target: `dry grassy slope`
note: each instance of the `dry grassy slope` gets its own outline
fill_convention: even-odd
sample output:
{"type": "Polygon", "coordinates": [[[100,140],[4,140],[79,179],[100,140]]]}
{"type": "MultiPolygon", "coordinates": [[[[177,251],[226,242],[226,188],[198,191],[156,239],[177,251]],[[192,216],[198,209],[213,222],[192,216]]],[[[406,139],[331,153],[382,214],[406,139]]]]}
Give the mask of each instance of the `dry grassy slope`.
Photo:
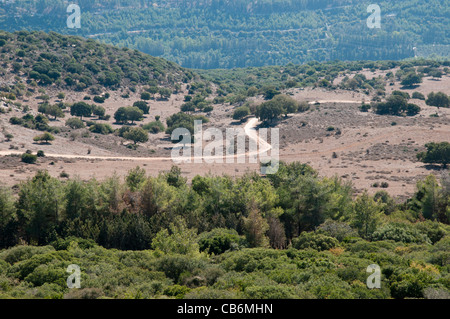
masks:
{"type": "MultiPolygon", "coordinates": [[[[394,195],[404,195],[413,192],[416,181],[432,172],[439,175],[440,171],[433,171],[415,160],[416,152],[422,150],[425,142],[449,140],[450,128],[448,120],[450,110],[426,106],[422,100],[411,100],[423,108],[419,115],[407,118],[377,115],[372,113],[361,113],[358,109],[358,102],[362,100],[369,101],[371,97],[361,93],[341,90],[309,89],[302,90],[293,89],[288,92],[298,101],[352,101],[356,103],[322,103],[319,107],[313,106],[310,111],[282,119],[279,125],[281,141],[280,160],[307,162],[319,171],[321,175],[330,176],[336,174],[352,181],[358,190],[366,188],[373,192],[380,189],[371,187],[372,183],[385,181],[389,183],[388,191],[394,195]],[[333,126],[341,131],[340,136],[326,130],[327,126],[333,126]],[[438,111],[440,118],[430,118],[429,115],[438,111]],[[333,152],[337,154],[338,158],[332,158],[333,152]],[[395,121],[397,125],[390,125],[395,121]]],[[[121,144],[121,139],[117,137],[96,135],[88,139],[78,138],[72,141],[69,134],[59,134],[51,145],[40,145],[32,143],[32,138],[39,132],[8,124],[9,117],[22,115],[20,111],[16,110],[0,117],[0,126],[15,136],[12,142],[0,141],[0,150],[7,150],[10,144],[16,145],[20,149],[43,150],[48,153],[85,155],[91,148],[91,155],[104,156],[169,156],[171,143],[163,133],[150,136],[150,140],[135,151],[131,151],[121,144]]],[[[76,159],[58,159],[50,158],[40,159],[37,165],[25,165],[17,158],[4,157],[0,162],[0,178],[7,184],[12,185],[31,176],[38,169],[48,169],[52,175],[57,176],[64,170],[71,176],[78,175],[84,179],[95,177],[101,179],[115,172],[124,176],[128,170],[138,165],[144,167],[149,174],[156,175],[162,170],[170,169],[173,162],[169,160],[154,161],[150,162],[143,160],[136,161],[76,159]]],[[[256,164],[207,164],[184,164],[180,165],[184,174],[190,178],[198,174],[219,174],[240,175],[249,170],[256,170],[260,167],[256,164]]],[[[143,123],[152,121],[155,115],[160,115],[163,121],[171,114],[178,112],[186,92],[184,87],[183,92],[173,96],[167,101],[150,101],[151,109],[143,123]]],[[[111,116],[118,107],[130,105],[139,99],[138,93],[131,94],[129,99],[120,98],[122,91],[110,91],[111,96],[103,105],[111,116]]],[[[233,107],[228,105],[217,105],[211,115],[211,126],[225,128],[233,122],[230,117],[233,107]]],[[[439,82],[428,78],[416,89],[407,91],[418,91],[425,94],[439,90],[450,94],[450,77],[444,76],[439,82]]],[[[69,103],[82,100],[85,93],[66,91],[65,101],[69,103]]],[[[39,101],[33,95],[26,103],[36,113],[39,101]]],[[[63,126],[66,119],[59,119],[50,125],[63,126]]],[[[399,88],[397,84],[386,88],[388,92],[399,88]]],[[[48,95],[56,96],[57,92],[49,90],[48,95]]],[[[363,71],[368,78],[370,71],[363,71]]],[[[257,98],[256,103],[262,102],[262,98],[257,98]]],[[[57,102],[54,98],[50,102],[57,102]]]]}

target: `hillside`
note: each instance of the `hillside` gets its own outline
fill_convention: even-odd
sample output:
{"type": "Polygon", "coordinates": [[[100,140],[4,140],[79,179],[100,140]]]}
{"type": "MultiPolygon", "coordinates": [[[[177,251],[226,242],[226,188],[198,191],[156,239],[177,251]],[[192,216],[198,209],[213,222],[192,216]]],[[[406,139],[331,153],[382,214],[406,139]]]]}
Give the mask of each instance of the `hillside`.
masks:
{"type": "MultiPolygon", "coordinates": [[[[2,85],[10,85],[20,79],[24,79],[32,86],[53,87],[78,91],[88,90],[97,91],[105,88],[114,89],[125,87],[132,88],[137,85],[158,85],[174,88],[175,84],[189,81],[192,77],[192,73],[181,68],[177,65],[160,58],[156,58],[134,50],[101,44],[99,42],[78,37],[61,35],[56,33],[32,32],[22,31],[11,33],[1,31],[0,36],[0,46],[2,65],[1,71],[2,85]]],[[[12,92],[19,96],[26,93],[22,87],[15,87],[12,92]]]]}
{"type": "Polygon", "coordinates": [[[69,29],[66,25],[67,15],[65,2],[58,0],[14,0],[0,3],[0,29],[11,31],[24,29],[50,31],[98,39],[105,42],[137,49],[155,56],[161,56],[188,68],[226,68],[271,65],[283,65],[290,62],[298,64],[313,60],[322,61],[337,60],[396,60],[415,56],[448,55],[450,14],[449,0],[408,0],[404,1],[386,0],[377,2],[381,9],[381,28],[369,29],[366,24],[368,3],[355,0],[308,0],[296,1],[288,0],[266,1],[243,0],[235,1],[215,0],[194,2],[189,0],[178,1],[158,0],[149,1],[131,0],[121,0],[115,1],[97,0],[73,1],[81,5],[81,29],[69,29]]]}
{"type": "MultiPolygon", "coordinates": [[[[228,69],[191,70],[128,48],[121,48],[76,36],[36,31],[0,32],[0,277],[0,298],[94,299],[98,298],[199,299],[241,298],[256,299],[359,299],[450,298],[449,248],[450,160],[450,91],[450,61],[417,58],[400,61],[339,61],[228,69]],[[212,163],[206,155],[199,162],[175,163],[172,153],[179,148],[170,134],[179,127],[193,135],[195,119],[214,130],[214,139],[202,135],[200,151],[204,152],[230,128],[242,128],[244,147],[225,163],[219,150],[235,150],[229,139],[214,150],[212,163]],[[279,165],[276,172],[261,172],[261,152],[276,150],[279,143],[279,165]],[[80,286],[76,290],[68,287],[68,264],[80,268],[80,286]],[[379,286],[372,290],[367,280],[373,264],[379,267],[379,286]],[[250,161],[250,141],[260,145],[257,161],[250,161]],[[270,130],[270,140],[260,136],[263,128],[278,129],[279,142],[270,130]],[[244,163],[233,160],[244,154],[244,163]]],[[[182,142],[190,147],[198,136],[182,142]]],[[[25,11],[35,4],[26,1],[25,11]]]]}
{"type": "MultiPolygon", "coordinates": [[[[449,108],[437,108],[427,103],[426,98],[434,92],[448,92],[450,62],[419,59],[400,61],[309,62],[303,65],[270,66],[266,67],[191,71],[171,62],[129,49],[119,48],[82,38],[51,33],[19,31],[14,33],[1,32],[1,62],[0,153],[7,156],[1,158],[4,181],[9,185],[20,182],[39,169],[45,168],[54,176],[77,175],[83,179],[108,177],[112,169],[122,176],[137,165],[146,166],[147,171],[153,175],[172,166],[170,155],[173,145],[169,135],[176,127],[192,127],[194,119],[202,119],[205,126],[225,130],[232,126],[247,126],[246,119],[257,116],[264,121],[258,111],[261,105],[277,96],[292,97],[295,107],[283,117],[278,115],[272,124],[280,129],[280,158],[289,162],[300,158],[328,177],[336,174],[352,182],[357,192],[367,189],[371,192],[377,192],[375,185],[389,182],[389,193],[402,199],[411,195],[417,182],[430,173],[430,168],[417,160],[416,155],[429,142],[447,141],[449,108]],[[404,94],[416,110],[414,114],[376,114],[376,104],[388,99],[393,92],[404,94]],[[52,156],[41,157],[35,165],[24,164],[19,155],[28,150],[34,153],[41,151],[52,156]],[[45,143],[38,139],[48,131],[55,140],[45,143]],[[419,78],[420,82],[411,86],[402,85],[412,76],[419,78]],[[243,117],[234,120],[234,112],[244,111],[243,117]],[[134,139],[129,130],[142,134],[139,140],[134,139]],[[362,101],[371,110],[361,111],[362,101]],[[64,165],[55,165],[59,159],[64,165]]],[[[223,165],[214,163],[206,165],[186,164],[181,166],[188,179],[206,171],[240,176],[248,170],[258,170],[258,163],[223,165]]]]}

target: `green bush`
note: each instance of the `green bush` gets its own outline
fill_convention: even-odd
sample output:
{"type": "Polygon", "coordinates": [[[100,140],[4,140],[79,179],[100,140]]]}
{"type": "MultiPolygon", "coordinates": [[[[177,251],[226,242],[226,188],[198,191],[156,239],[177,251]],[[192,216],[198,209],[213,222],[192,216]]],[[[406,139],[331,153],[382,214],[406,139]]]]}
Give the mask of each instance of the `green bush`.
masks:
{"type": "Polygon", "coordinates": [[[414,226],[418,231],[427,236],[430,240],[432,244],[434,244],[439,241],[450,233],[450,230],[448,225],[444,225],[440,223],[434,221],[426,220],[428,221],[421,222],[414,224],[414,226]]]}
{"type": "Polygon", "coordinates": [[[370,238],[375,241],[392,240],[397,242],[412,243],[431,243],[430,239],[425,235],[421,233],[416,229],[412,227],[405,224],[395,224],[390,224],[383,226],[375,231],[370,238]]]}
{"type": "Polygon", "coordinates": [[[32,164],[36,163],[37,159],[37,155],[27,153],[23,153],[21,157],[22,162],[29,163],[27,164],[32,164]]]}
{"type": "Polygon", "coordinates": [[[159,121],[154,121],[143,125],[142,127],[145,131],[146,130],[151,133],[156,134],[160,132],[164,132],[165,128],[163,124],[159,121]]]}
{"type": "Polygon", "coordinates": [[[246,106],[243,106],[236,108],[233,113],[233,119],[236,120],[242,120],[247,116],[250,114],[250,109],[246,106]]]}
{"type": "Polygon", "coordinates": [[[218,228],[211,231],[203,233],[199,238],[199,245],[200,251],[205,251],[211,254],[221,254],[229,250],[236,249],[246,244],[244,237],[238,235],[238,233],[234,230],[218,228]]]}
{"type": "Polygon", "coordinates": [[[317,227],[316,232],[321,233],[328,236],[336,238],[338,241],[342,241],[346,238],[351,237],[356,237],[357,235],[357,231],[353,229],[350,225],[344,222],[342,222],[331,220],[326,220],[324,223],[317,227]]]}
{"type": "Polygon", "coordinates": [[[148,102],[142,101],[137,101],[133,103],[133,106],[138,107],[143,113],[144,114],[149,114],[150,106],[146,103],[148,102]]]}
{"type": "Polygon", "coordinates": [[[391,281],[390,288],[392,297],[397,299],[412,298],[424,298],[424,288],[430,285],[433,281],[433,277],[428,273],[409,269],[399,274],[392,277],[396,278],[391,281]]]}
{"type": "Polygon", "coordinates": [[[151,94],[148,92],[142,92],[140,98],[143,100],[150,100],[151,98],[151,94]]]}
{"type": "Polygon", "coordinates": [[[113,131],[112,127],[108,124],[97,123],[93,125],[88,129],[91,131],[91,132],[100,134],[105,135],[111,134],[113,131]]]}
{"type": "Polygon", "coordinates": [[[95,242],[94,241],[90,239],[86,239],[70,236],[66,238],[60,238],[50,243],[50,245],[54,247],[55,250],[66,250],[72,245],[76,242],[76,246],[84,250],[87,249],[93,248],[93,247],[97,246],[95,242]]]}
{"type": "Polygon", "coordinates": [[[416,91],[417,92],[413,92],[412,97],[414,99],[416,99],[425,100],[425,96],[421,93],[416,91]]]}
{"type": "Polygon", "coordinates": [[[184,273],[191,273],[197,269],[202,269],[206,266],[201,260],[195,259],[190,256],[184,255],[175,254],[173,255],[165,255],[159,258],[156,264],[156,270],[164,272],[167,277],[171,279],[175,282],[179,282],[180,276],[184,273]]]}
{"type": "Polygon", "coordinates": [[[340,245],[337,239],[323,234],[311,232],[302,232],[299,237],[293,239],[292,246],[297,249],[306,249],[310,248],[319,251],[328,250],[336,247],[340,245]]]}

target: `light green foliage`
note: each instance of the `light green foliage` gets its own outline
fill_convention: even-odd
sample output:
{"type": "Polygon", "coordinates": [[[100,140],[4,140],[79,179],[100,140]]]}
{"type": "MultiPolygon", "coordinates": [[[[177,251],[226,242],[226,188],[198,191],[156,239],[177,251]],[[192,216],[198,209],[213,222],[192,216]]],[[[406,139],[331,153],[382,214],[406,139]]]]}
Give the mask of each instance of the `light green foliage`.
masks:
{"type": "Polygon", "coordinates": [[[250,114],[250,109],[246,106],[243,106],[236,108],[233,113],[233,119],[236,120],[242,120],[247,116],[250,114]]]}
{"type": "Polygon", "coordinates": [[[337,247],[339,244],[338,240],[332,237],[327,236],[319,233],[309,232],[302,232],[300,236],[294,239],[292,243],[293,247],[297,249],[305,249],[310,248],[314,249],[318,251],[327,250],[337,247]]]}
{"type": "MultiPolygon", "coordinates": [[[[435,175],[429,175],[423,180],[417,182],[417,192],[410,202],[409,205],[412,209],[419,212],[424,218],[434,220],[440,220],[445,221],[448,217],[448,208],[449,196],[450,196],[448,188],[441,187],[436,179],[435,175]]],[[[444,178],[443,182],[445,182],[444,178]]]]}
{"type": "Polygon", "coordinates": [[[416,229],[412,227],[405,224],[400,224],[389,224],[382,227],[376,230],[371,236],[372,240],[376,241],[383,240],[391,240],[399,242],[408,243],[414,242],[415,243],[431,243],[430,239],[425,235],[421,233],[416,229]]]}
{"type": "Polygon", "coordinates": [[[158,120],[143,125],[142,128],[150,133],[155,134],[166,131],[164,126],[163,123],[158,120]]]}
{"type": "Polygon", "coordinates": [[[188,229],[184,221],[180,219],[175,223],[171,223],[169,230],[165,229],[162,230],[157,234],[152,243],[152,248],[163,253],[167,254],[172,253],[195,256],[199,254],[199,247],[197,241],[197,232],[193,229],[188,229]]]}
{"type": "Polygon", "coordinates": [[[111,125],[104,123],[95,123],[94,125],[90,126],[89,130],[94,133],[105,135],[111,134],[113,131],[111,125]]]}
{"type": "Polygon", "coordinates": [[[131,191],[135,191],[140,189],[144,183],[146,179],[146,173],[145,169],[141,168],[138,165],[137,167],[128,171],[128,175],[126,177],[126,181],[127,185],[131,191]]]}
{"type": "Polygon", "coordinates": [[[45,132],[42,134],[34,137],[33,140],[37,142],[44,142],[49,143],[49,141],[52,141],[56,138],[53,135],[48,132],[45,132]]]}
{"type": "Polygon", "coordinates": [[[433,92],[429,93],[427,98],[426,100],[426,104],[431,106],[442,107],[448,108],[450,105],[450,97],[446,94],[442,92],[433,92]]]}
{"type": "Polygon", "coordinates": [[[70,114],[73,116],[80,116],[80,118],[81,120],[83,116],[87,117],[91,115],[92,113],[92,106],[84,102],[77,102],[72,105],[70,109],[70,114]]]}
{"type": "Polygon", "coordinates": [[[365,192],[357,198],[354,203],[353,208],[353,217],[352,215],[353,224],[358,230],[360,235],[366,237],[370,236],[376,229],[380,221],[381,213],[381,207],[378,202],[376,202],[365,192]]]}
{"type": "Polygon", "coordinates": [[[216,255],[221,254],[229,250],[237,250],[242,246],[246,245],[245,239],[241,236],[234,230],[223,228],[215,228],[209,232],[205,232],[199,235],[199,245],[200,251],[205,251],[210,254],[214,254],[216,255]]]}
{"type": "Polygon", "coordinates": [[[43,171],[20,185],[17,198],[12,197],[11,192],[0,189],[0,241],[0,297],[5,298],[322,298],[425,298],[449,295],[449,227],[447,223],[449,181],[443,179],[440,185],[430,177],[418,184],[417,193],[405,204],[393,205],[388,213],[391,198],[385,193],[376,194],[376,201],[366,193],[353,199],[351,187],[337,178],[320,178],[310,166],[299,163],[280,163],[280,170],[272,176],[262,177],[251,172],[235,179],[228,176],[196,176],[190,184],[177,167],[149,178],[141,167],[131,170],[125,180],[115,175],[103,181],[71,179],[60,181],[43,171]],[[77,263],[82,269],[82,289],[76,291],[68,289],[65,283],[67,265],[77,263]],[[374,263],[382,268],[381,289],[366,289],[367,266],[374,263]],[[19,240],[27,242],[28,246],[19,245],[19,240]]]}

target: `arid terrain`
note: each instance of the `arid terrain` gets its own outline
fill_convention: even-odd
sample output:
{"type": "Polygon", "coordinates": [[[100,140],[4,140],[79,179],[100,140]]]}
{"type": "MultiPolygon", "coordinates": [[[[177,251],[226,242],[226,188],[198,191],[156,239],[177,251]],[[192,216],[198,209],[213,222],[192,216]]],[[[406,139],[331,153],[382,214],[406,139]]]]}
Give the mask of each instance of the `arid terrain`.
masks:
{"type": "MultiPolygon", "coordinates": [[[[427,166],[417,161],[416,153],[424,150],[424,144],[431,141],[438,142],[450,140],[449,109],[439,109],[425,105],[425,101],[414,99],[409,100],[422,108],[421,113],[413,117],[381,116],[371,112],[361,112],[358,108],[362,101],[369,103],[373,95],[339,89],[333,90],[322,88],[290,89],[284,92],[299,101],[307,101],[311,106],[308,111],[281,118],[277,125],[280,138],[280,160],[289,162],[294,161],[306,162],[325,176],[337,175],[353,182],[356,190],[368,189],[372,194],[381,188],[376,187],[387,181],[387,190],[393,195],[402,197],[414,191],[416,181],[431,173],[441,174],[440,168],[427,166]],[[429,115],[438,113],[438,118],[429,115]]],[[[135,151],[126,147],[129,142],[115,135],[88,134],[86,128],[73,132],[63,124],[70,116],[50,122],[51,126],[60,126],[62,131],[51,144],[38,144],[32,141],[39,132],[9,124],[9,117],[23,115],[22,111],[14,109],[0,117],[0,128],[14,136],[11,142],[0,136],[0,177],[5,185],[15,185],[33,175],[36,170],[47,169],[53,177],[65,172],[71,177],[78,176],[82,179],[94,177],[100,179],[110,176],[114,172],[123,177],[132,168],[139,166],[145,168],[148,174],[155,175],[170,168],[174,163],[170,156],[173,145],[166,133],[151,134],[148,142],[142,144],[135,151]],[[36,151],[43,150],[47,156],[39,159],[37,164],[23,164],[18,155],[26,150],[36,151]]],[[[259,169],[259,164],[248,163],[248,157],[246,163],[187,163],[179,164],[183,174],[190,179],[198,174],[227,174],[234,176],[259,169]]],[[[184,87],[182,91],[167,100],[150,101],[150,112],[139,125],[151,122],[158,114],[164,124],[167,117],[178,112],[186,92],[184,87]]],[[[386,94],[399,89],[411,93],[417,91],[426,95],[433,91],[450,92],[450,77],[445,75],[439,81],[426,76],[418,87],[411,89],[402,88],[398,82],[386,86],[386,94]]],[[[205,126],[223,129],[230,127],[244,127],[245,123],[236,122],[231,119],[233,107],[228,104],[219,104],[207,115],[211,121],[205,126]]],[[[111,118],[118,107],[130,105],[139,99],[138,93],[130,93],[130,98],[124,99],[121,91],[110,91],[111,96],[102,105],[111,118]]],[[[85,93],[67,92],[64,102],[71,103],[82,100],[85,93]]],[[[39,100],[33,96],[25,101],[36,115],[39,100]]],[[[368,78],[386,75],[384,71],[372,72],[365,70],[360,72],[368,78]]],[[[109,123],[115,128],[121,127],[110,119],[109,123]]],[[[263,102],[262,97],[255,97],[255,103],[263,102]]],[[[52,99],[49,103],[55,103],[58,99],[52,99]]]]}

